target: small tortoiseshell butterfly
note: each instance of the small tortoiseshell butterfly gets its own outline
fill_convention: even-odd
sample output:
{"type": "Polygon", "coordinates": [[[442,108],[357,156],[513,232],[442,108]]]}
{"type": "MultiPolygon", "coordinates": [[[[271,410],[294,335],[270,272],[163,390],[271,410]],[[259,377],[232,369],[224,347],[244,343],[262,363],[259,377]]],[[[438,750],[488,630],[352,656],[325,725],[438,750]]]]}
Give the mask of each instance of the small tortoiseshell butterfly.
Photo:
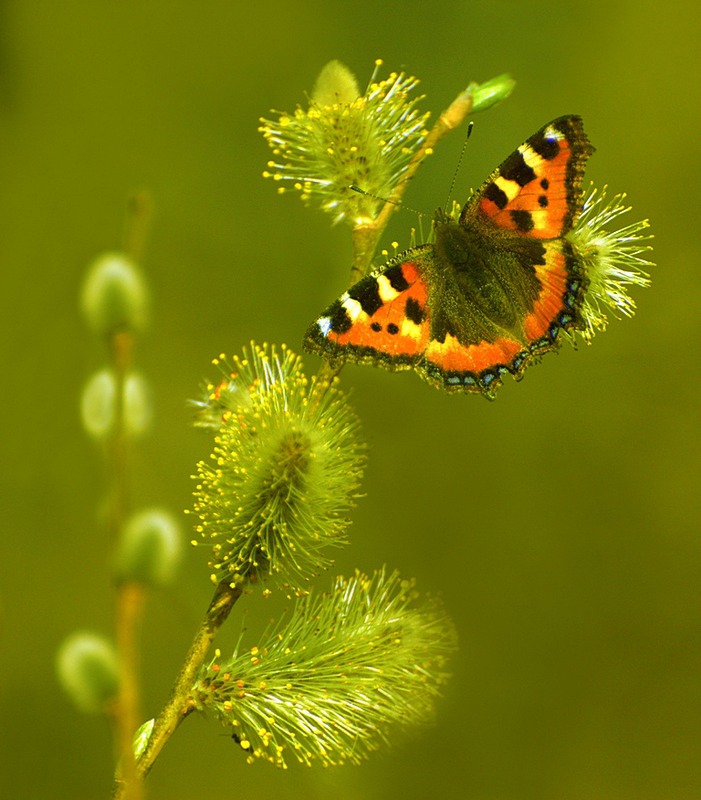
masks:
{"type": "Polygon", "coordinates": [[[305,334],[305,349],[321,354],[334,364],[349,360],[396,370],[413,368],[432,385],[451,391],[477,392],[492,400],[505,372],[520,380],[526,367],[556,345],[559,332],[575,328],[581,323],[581,307],[587,280],[579,256],[566,237],[580,213],[582,202],[581,183],[586,159],[593,151],[579,116],[563,116],[544,126],[513,152],[468,200],[457,222],[441,209],[434,217],[435,241],[405,251],[354,285],[329,307],[305,334]]]}

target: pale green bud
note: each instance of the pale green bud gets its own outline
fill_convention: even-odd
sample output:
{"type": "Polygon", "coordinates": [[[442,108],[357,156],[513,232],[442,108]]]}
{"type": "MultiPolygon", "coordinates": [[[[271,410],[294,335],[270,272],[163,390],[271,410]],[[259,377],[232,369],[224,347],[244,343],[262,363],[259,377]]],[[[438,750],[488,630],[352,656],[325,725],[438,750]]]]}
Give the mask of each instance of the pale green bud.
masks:
{"type": "MultiPolygon", "coordinates": [[[[116,407],[116,380],[112,370],[105,368],[95,373],[85,385],[81,401],[81,414],[84,427],[94,439],[101,441],[106,439],[113,433],[116,407]]],[[[150,388],[142,375],[131,371],[126,377],[124,384],[124,429],[127,434],[134,438],[142,435],[149,429],[153,415],[153,411],[150,388]]]]}
{"type": "Polygon", "coordinates": [[[139,727],[136,732],[133,742],[135,758],[138,760],[144,752],[149,742],[155,723],[155,719],[150,719],[139,727]]]}
{"type": "Polygon", "coordinates": [[[473,101],[473,113],[486,110],[506,99],[510,96],[516,85],[516,81],[508,74],[502,74],[480,84],[472,84],[467,90],[471,92],[473,101]]]}
{"type": "Polygon", "coordinates": [[[171,514],[164,510],[154,508],[144,510],[135,514],[128,520],[120,538],[116,559],[116,570],[119,580],[135,582],[154,587],[165,586],[172,582],[182,554],[182,540],[178,524],[171,514]]]}
{"type": "Polygon", "coordinates": [[[56,667],[59,680],[64,690],[80,710],[90,713],[103,711],[106,703],[116,696],[118,689],[118,676],[117,657],[113,645],[101,635],[83,631],[74,633],[63,642],[57,654],[56,667]]]}
{"type": "Polygon", "coordinates": [[[360,95],[356,78],[350,70],[341,62],[337,60],[332,60],[323,67],[316,81],[312,95],[313,102],[321,106],[328,106],[338,103],[352,104],[360,95]]]}
{"type": "Polygon", "coordinates": [[[83,311],[89,324],[98,335],[108,336],[121,331],[137,332],[142,330],[146,325],[148,295],[146,286],[139,268],[126,254],[118,252],[108,252],[93,260],[83,286],[81,302],[83,311]]]}

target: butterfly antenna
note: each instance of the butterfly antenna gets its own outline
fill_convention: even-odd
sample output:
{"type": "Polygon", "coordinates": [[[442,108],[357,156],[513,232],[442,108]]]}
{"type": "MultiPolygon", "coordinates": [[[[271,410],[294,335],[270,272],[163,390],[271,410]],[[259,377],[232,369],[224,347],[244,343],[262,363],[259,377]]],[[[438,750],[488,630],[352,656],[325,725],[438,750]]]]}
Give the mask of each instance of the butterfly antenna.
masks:
{"type": "Polygon", "coordinates": [[[348,188],[353,191],[377,200],[384,203],[389,203],[417,214],[420,217],[427,215],[423,212],[419,211],[407,205],[400,201],[389,198],[382,197],[366,191],[356,185],[350,185],[348,188]]]}
{"type": "MultiPolygon", "coordinates": [[[[379,196],[366,191],[356,185],[350,185],[348,188],[359,193],[380,201],[384,203],[389,203],[413,213],[417,215],[419,220],[419,228],[421,232],[421,237],[423,237],[423,220],[429,216],[429,215],[403,203],[403,202],[379,196]]],[[[412,228],[412,238],[415,234],[415,229],[412,228]]],[[[415,242],[412,241],[411,246],[415,246],[415,242]]]]}
{"type": "Polygon", "coordinates": [[[450,188],[446,202],[446,211],[449,211],[452,197],[458,174],[460,170],[467,144],[472,132],[474,121],[469,121],[467,131],[465,137],[451,183],[450,188]]]}

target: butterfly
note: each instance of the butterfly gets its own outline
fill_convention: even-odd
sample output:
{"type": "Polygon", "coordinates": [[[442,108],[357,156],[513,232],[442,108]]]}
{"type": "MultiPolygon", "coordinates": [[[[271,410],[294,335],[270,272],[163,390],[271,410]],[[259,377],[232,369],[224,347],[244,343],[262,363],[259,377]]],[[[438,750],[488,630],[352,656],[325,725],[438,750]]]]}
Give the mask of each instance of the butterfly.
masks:
{"type": "Polygon", "coordinates": [[[434,242],[408,249],[355,284],[323,312],[305,334],[304,348],[323,355],[333,366],[348,361],[379,366],[392,370],[413,369],[432,385],[450,391],[478,393],[492,400],[506,373],[520,380],[526,367],[557,346],[559,333],[578,328],[587,280],[582,261],[566,236],[576,221],[582,206],[581,186],[586,159],[594,150],[577,115],[559,117],[542,127],[511,154],[469,198],[457,220],[440,208],[433,220],[434,242]]]}

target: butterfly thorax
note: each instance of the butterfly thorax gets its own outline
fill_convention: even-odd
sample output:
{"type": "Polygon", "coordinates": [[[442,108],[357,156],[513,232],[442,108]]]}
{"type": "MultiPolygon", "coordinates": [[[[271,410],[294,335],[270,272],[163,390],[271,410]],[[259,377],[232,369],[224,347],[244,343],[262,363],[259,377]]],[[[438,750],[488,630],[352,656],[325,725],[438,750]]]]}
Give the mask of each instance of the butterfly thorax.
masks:
{"type": "Polygon", "coordinates": [[[428,301],[431,311],[432,335],[441,342],[448,332],[462,342],[474,341],[477,335],[487,341],[493,341],[506,334],[523,341],[524,335],[521,325],[525,315],[524,303],[529,303],[537,296],[538,286],[533,265],[542,261],[543,248],[540,243],[512,234],[493,233],[477,221],[457,222],[441,210],[435,214],[433,256],[425,268],[430,273],[429,282],[431,292],[428,301]]]}

